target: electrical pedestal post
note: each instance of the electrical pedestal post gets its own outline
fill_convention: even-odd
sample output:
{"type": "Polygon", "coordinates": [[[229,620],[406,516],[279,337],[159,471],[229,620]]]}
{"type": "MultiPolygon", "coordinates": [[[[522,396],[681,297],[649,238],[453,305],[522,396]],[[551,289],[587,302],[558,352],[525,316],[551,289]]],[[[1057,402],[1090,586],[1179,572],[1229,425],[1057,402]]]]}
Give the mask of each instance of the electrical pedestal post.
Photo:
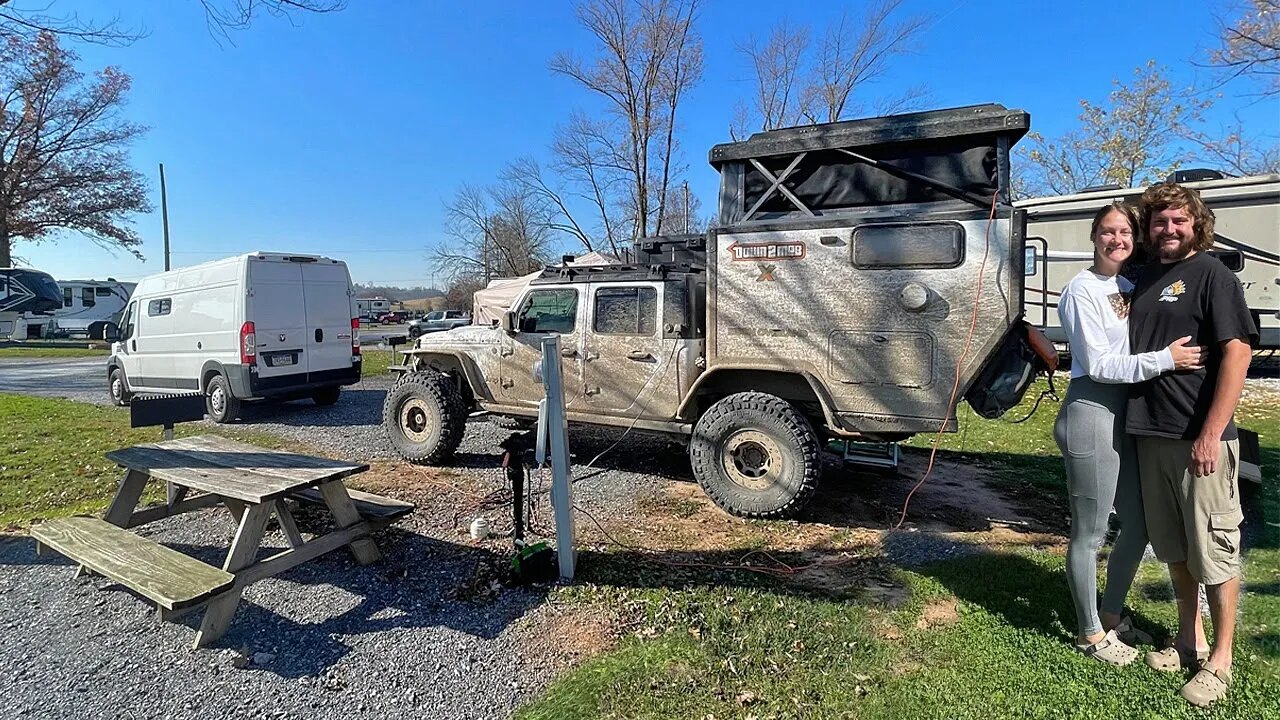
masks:
{"type": "Polygon", "coordinates": [[[576,565],[575,528],[569,458],[567,426],[560,355],[559,336],[553,335],[542,341],[541,373],[546,393],[539,415],[538,446],[549,453],[552,475],[551,500],[555,516],[557,554],[561,580],[572,581],[576,565]]]}

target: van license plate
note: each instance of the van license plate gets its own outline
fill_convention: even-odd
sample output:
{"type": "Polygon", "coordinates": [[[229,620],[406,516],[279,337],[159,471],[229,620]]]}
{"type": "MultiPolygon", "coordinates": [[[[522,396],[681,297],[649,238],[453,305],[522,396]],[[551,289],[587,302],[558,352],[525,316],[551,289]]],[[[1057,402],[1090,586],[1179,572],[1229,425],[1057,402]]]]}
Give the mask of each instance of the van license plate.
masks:
{"type": "Polygon", "coordinates": [[[278,354],[273,356],[272,366],[289,366],[294,365],[294,357],[290,352],[285,354],[278,354]]]}

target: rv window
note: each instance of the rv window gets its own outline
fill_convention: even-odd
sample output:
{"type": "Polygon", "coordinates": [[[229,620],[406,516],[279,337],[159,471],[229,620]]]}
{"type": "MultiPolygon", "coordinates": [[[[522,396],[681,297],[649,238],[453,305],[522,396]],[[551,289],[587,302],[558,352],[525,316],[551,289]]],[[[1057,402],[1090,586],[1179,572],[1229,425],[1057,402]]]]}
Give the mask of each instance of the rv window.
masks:
{"type": "Polygon", "coordinates": [[[533,333],[555,332],[560,333],[573,333],[575,326],[576,307],[578,294],[576,289],[533,290],[524,302],[518,320],[518,328],[520,332],[533,333]]]}
{"type": "Polygon", "coordinates": [[[149,317],[161,316],[170,314],[171,310],[171,298],[165,298],[163,299],[151,300],[148,304],[147,313],[149,317]]]}
{"type": "Polygon", "coordinates": [[[71,307],[73,304],[73,293],[72,289],[68,287],[69,288],[63,288],[63,307],[71,307]]]}
{"type": "Polygon", "coordinates": [[[964,230],[959,224],[948,222],[932,223],[897,223],[858,226],[853,233],[853,264],[859,268],[951,268],[961,265],[964,257],[964,230]]]}
{"type": "Polygon", "coordinates": [[[96,303],[93,288],[89,287],[82,288],[81,299],[83,307],[93,307],[96,303]]]}
{"type": "Polygon", "coordinates": [[[640,336],[652,336],[656,328],[657,302],[657,290],[651,287],[626,287],[624,288],[599,288],[595,294],[594,330],[602,334],[640,336]]]}
{"type": "Polygon", "coordinates": [[[104,296],[108,297],[112,295],[111,288],[107,287],[98,287],[94,289],[97,296],[104,296]]]}
{"type": "Polygon", "coordinates": [[[1030,277],[1037,275],[1038,259],[1038,255],[1037,248],[1033,247],[1026,247],[1024,254],[1024,276],[1030,277]]]}

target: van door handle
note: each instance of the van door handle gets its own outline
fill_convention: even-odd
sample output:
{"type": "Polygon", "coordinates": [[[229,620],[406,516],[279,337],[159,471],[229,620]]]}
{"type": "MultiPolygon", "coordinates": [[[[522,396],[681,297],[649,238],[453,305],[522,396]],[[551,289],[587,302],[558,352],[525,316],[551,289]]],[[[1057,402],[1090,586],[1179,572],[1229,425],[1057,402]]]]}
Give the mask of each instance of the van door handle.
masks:
{"type": "Polygon", "coordinates": [[[653,355],[642,350],[633,350],[627,354],[628,359],[639,361],[644,361],[653,360],[653,355]]]}
{"type": "Polygon", "coordinates": [[[130,343],[130,347],[131,351],[136,352],[136,340],[131,340],[130,343]]]}
{"type": "Polygon", "coordinates": [[[323,342],[323,329],[315,329],[315,341],[318,343],[323,342]]]}

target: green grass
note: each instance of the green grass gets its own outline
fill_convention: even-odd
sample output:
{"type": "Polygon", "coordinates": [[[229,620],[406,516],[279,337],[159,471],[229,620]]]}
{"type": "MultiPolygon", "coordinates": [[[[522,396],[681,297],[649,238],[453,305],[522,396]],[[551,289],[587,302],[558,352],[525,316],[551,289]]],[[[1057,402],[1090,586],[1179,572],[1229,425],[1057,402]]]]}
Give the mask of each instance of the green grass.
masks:
{"type": "MultiPolygon", "coordinates": [[[[159,428],[130,429],[127,409],[98,406],[61,399],[26,396],[0,393],[0,529],[17,529],[37,519],[82,513],[100,513],[113,496],[122,471],[103,456],[105,452],[138,443],[158,441],[162,436],[159,428]]],[[[286,442],[272,435],[182,423],[174,430],[178,437],[214,432],[272,448],[283,447],[286,442]]],[[[151,500],[157,498],[158,484],[153,484],[151,500]]]]}
{"type": "Polygon", "coordinates": [[[71,358],[101,356],[109,356],[109,350],[102,348],[88,348],[82,345],[78,347],[8,347],[0,348],[0,359],[33,358],[71,358]]]}
{"type": "MultiPolygon", "coordinates": [[[[363,359],[362,366],[362,377],[368,378],[387,374],[388,368],[392,361],[392,351],[361,348],[361,354],[363,359]]],[[[398,354],[396,360],[403,361],[403,356],[398,354]]]]}
{"type": "MultiPolygon", "coordinates": [[[[1235,685],[1227,699],[1208,711],[1193,710],[1177,693],[1184,677],[1156,673],[1140,663],[1119,670],[1082,657],[1070,647],[1074,622],[1061,554],[1029,548],[946,561],[915,572],[893,571],[895,580],[911,590],[909,601],[891,610],[865,597],[836,597],[761,576],[698,571],[654,563],[652,555],[613,551],[582,554],[578,586],[561,591],[567,601],[607,605],[635,622],[616,648],[570,671],[516,716],[525,720],[592,718],[1009,718],[1280,718],[1280,551],[1271,540],[1246,552],[1246,589],[1236,639],[1235,685]],[[957,616],[953,624],[917,626],[926,605],[955,602],[957,616]]],[[[1019,425],[962,415],[960,434],[946,436],[942,447],[951,457],[991,468],[996,482],[1037,489],[1049,503],[1065,488],[1060,460],[1050,432],[1059,404],[1046,398],[1035,416],[1019,425]]],[[[1246,401],[1237,413],[1238,424],[1261,433],[1265,485],[1260,496],[1270,521],[1280,521],[1280,408],[1246,401]]],[[[1145,562],[1128,600],[1140,626],[1162,639],[1176,626],[1176,610],[1164,567],[1145,562]]],[[[748,526],[729,556],[757,547],[748,526]]],[[[1009,415],[1024,417],[1035,395],[1009,415]]],[[[918,438],[915,444],[926,448],[933,438],[918,438]]]]}

